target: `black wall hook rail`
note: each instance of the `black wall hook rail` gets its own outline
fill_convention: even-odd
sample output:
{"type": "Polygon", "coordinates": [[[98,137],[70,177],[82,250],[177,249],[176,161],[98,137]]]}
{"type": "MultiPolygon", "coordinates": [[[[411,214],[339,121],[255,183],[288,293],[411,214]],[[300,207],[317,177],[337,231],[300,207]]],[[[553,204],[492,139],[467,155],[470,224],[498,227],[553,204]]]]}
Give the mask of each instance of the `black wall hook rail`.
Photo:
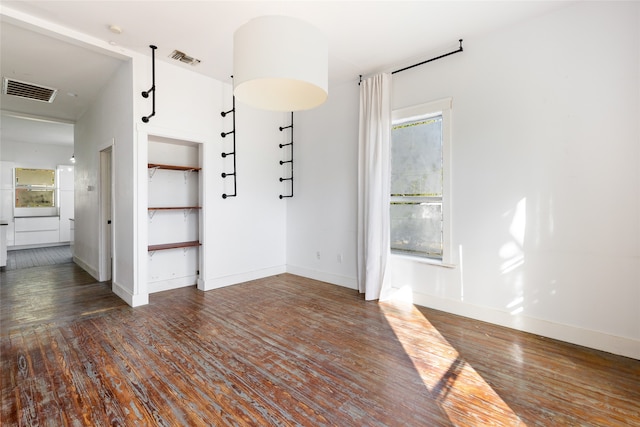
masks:
{"type": "Polygon", "coordinates": [[[143,98],[148,98],[151,93],[152,95],[152,112],[150,115],[142,117],[142,121],[145,123],[148,123],[150,118],[154,116],[156,112],[155,111],[155,95],[156,91],[155,78],[155,50],[158,48],[154,45],[150,45],[152,52],[152,84],[151,88],[147,91],[143,91],[141,94],[143,98]]]}
{"type": "Polygon", "coordinates": [[[235,96],[231,99],[233,99],[232,109],[228,111],[221,112],[221,116],[224,117],[231,113],[233,114],[233,122],[232,120],[233,129],[228,132],[222,132],[220,137],[224,138],[228,135],[233,135],[233,146],[231,152],[225,152],[221,153],[221,157],[224,158],[231,156],[233,157],[233,172],[229,173],[222,172],[221,177],[224,178],[233,177],[233,194],[228,194],[226,193],[222,194],[222,198],[225,199],[229,197],[236,197],[237,193],[236,166],[236,139],[235,102],[235,96]]]}
{"type": "Polygon", "coordinates": [[[279,161],[279,165],[290,164],[290,173],[288,178],[280,177],[279,182],[290,181],[290,195],[280,195],[279,197],[280,199],[293,197],[294,192],[293,189],[293,132],[293,112],[291,112],[291,124],[283,127],[278,127],[281,132],[287,129],[291,129],[290,136],[290,142],[285,144],[279,144],[279,148],[290,147],[290,156],[289,160],[283,160],[279,161]]]}

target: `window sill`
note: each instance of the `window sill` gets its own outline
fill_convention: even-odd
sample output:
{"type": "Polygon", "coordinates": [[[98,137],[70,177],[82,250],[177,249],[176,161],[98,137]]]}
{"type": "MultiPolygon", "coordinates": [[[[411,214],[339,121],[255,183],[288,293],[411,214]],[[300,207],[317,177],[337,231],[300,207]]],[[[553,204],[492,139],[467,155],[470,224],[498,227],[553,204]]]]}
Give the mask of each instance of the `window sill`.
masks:
{"type": "Polygon", "coordinates": [[[457,267],[457,265],[453,264],[444,263],[443,261],[415,256],[403,254],[391,253],[390,256],[396,258],[398,258],[423,264],[433,265],[434,266],[452,269],[457,267]]]}

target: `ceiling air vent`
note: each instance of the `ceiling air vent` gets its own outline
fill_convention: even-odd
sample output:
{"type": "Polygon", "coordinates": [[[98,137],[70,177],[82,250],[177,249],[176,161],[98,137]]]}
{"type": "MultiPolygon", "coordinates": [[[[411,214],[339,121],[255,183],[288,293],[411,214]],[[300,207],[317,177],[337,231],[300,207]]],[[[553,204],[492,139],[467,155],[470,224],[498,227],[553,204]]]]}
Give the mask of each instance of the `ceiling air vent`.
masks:
{"type": "Polygon", "coordinates": [[[54,100],[58,90],[30,83],[4,77],[3,80],[3,94],[50,103],[54,100]]]}
{"type": "Polygon", "coordinates": [[[169,56],[171,58],[179,61],[193,66],[198,65],[201,61],[198,59],[196,59],[185,54],[185,53],[178,50],[174,50],[169,56]]]}

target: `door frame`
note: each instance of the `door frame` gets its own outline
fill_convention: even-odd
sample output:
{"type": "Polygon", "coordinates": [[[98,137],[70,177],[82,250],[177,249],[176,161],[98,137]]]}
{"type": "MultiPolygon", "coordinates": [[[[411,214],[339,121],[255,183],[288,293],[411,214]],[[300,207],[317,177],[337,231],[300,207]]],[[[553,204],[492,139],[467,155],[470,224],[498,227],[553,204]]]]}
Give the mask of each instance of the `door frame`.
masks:
{"type": "Polygon", "coordinates": [[[99,277],[99,281],[108,281],[112,279],[113,275],[113,255],[114,239],[112,222],[114,202],[113,193],[113,172],[114,168],[113,161],[113,141],[110,145],[100,151],[99,156],[99,181],[100,185],[99,202],[99,264],[98,269],[99,277]]]}

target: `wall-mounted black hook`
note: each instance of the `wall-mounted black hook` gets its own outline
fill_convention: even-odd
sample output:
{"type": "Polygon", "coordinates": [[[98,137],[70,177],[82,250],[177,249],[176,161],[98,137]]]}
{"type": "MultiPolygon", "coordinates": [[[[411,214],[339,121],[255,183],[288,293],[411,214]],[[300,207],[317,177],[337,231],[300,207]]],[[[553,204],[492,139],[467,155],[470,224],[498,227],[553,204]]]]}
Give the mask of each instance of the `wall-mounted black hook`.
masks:
{"type": "Polygon", "coordinates": [[[291,125],[279,127],[279,130],[282,131],[286,129],[291,129],[290,142],[283,144],[279,144],[279,147],[282,148],[290,146],[290,160],[280,160],[279,165],[290,164],[290,174],[288,178],[280,177],[279,180],[280,182],[289,181],[291,182],[289,195],[280,195],[279,197],[280,199],[293,197],[293,112],[291,112],[291,125]]]}
{"type": "Polygon", "coordinates": [[[228,135],[233,135],[233,148],[231,152],[225,152],[221,153],[221,157],[225,158],[229,156],[233,156],[233,172],[229,173],[222,172],[221,177],[224,178],[233,177],[233,184],[234,190],[233,194],[228,194],[226,193],[222,194],[222,198],[225,199],[229,197],[235,197],[237,194],[236,164],[236,137],[235,130],[236,132],[235,113],[235,97],[233,97],[232,109],[228,111],[221,112],[221,116],[224,117],[229,114],[233,112],[233,129],[228,132],[221,132],[221,137],[224,138],[228,135]]]}
{"type": "Polygon", "coordinates": [[[155,50],[158,48],[154,45],[150,45],[152,52],[152,84],[151,88],[147,91],[143,91],[141,94],[143,98],[148,98],[151,93],[152,95],[152,112],[150,115],[142,117],[142,121],[145,123],[148,123],[150,118],[155,115],[155,95],[156,91],[155,78],[155,50]]]}

